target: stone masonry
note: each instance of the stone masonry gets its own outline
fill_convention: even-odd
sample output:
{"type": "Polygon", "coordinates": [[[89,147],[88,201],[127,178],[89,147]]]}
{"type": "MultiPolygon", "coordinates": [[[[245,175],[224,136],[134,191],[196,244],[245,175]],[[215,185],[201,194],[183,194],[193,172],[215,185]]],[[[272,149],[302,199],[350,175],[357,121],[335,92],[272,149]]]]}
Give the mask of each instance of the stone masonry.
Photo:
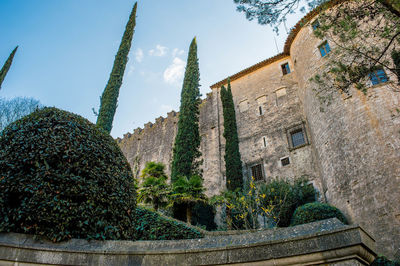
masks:
{"type": "MultiPolygon", "coordinates": [[[[320,199],[338,207],[352,223],[358,223],[369,232],[377,242],[378,253],[382,253],[392,258],[400,254],[400,95],[396,77],[390,75],[388,82],[369,87],[367,95],[355,89],[344,95],[334,95],[332,103],[322,109],[320,101],[313,90],[316,85],[309,81],[312,76],[323,71],[327,58],[320,55],[318,48],[322,41],[313,35],[310,23],[319,15],[315,11],[306,15],[294,28],[286,41],[284,52],[254,65],[230,77],[236,113],[241,154],[245,180],[256,176],[256,182],[263,182],[276,177],[294,178],[307,175],[320,194],[320,199]],[[295,145],[294,138],[303,135],[302,145],[295,145]],[[284,70],[287,63],[291,73],[284,70]]],[[[222,105],[220,99],[220,88],[227,83],[227,78],[211,86],[212,91],[201,104],[200,117],[201,150],[203,158],[203,175],[208,197],[217,194],[225,188],[225,177],[223,125],[222,105]]],[[[144,129],[136,129],[133,134],[127,133],[118,142],[137,176],[147,161],[155,161],[165,163],[169,174],[174,139],[177,129],[178,113],[170,112],[167,118],[158,118],[154,124],[150,123],[146,124],[144,129]]]]}

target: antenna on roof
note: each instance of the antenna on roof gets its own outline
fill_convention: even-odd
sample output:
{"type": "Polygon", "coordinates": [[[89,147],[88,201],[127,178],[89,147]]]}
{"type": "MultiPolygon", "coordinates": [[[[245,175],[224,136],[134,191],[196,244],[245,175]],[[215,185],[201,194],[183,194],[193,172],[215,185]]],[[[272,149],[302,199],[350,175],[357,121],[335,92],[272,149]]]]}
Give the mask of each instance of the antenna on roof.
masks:
{"type": "Polygon", "coordinates": [[[277,43],[275,36],[276,35],[273,35],[275,44],[276,46],[277,54],[279,54],[279,51],[277,43]]]}

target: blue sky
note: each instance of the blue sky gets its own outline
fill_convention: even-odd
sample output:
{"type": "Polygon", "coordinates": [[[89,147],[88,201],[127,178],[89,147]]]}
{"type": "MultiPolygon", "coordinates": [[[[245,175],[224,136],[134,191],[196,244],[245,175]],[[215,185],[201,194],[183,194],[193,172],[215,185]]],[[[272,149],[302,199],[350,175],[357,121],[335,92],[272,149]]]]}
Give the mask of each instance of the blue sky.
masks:
{"type": "MultiPolygon", "coordinates": [[[[275,36],[270,27],[247,21],[243,14],[236,12],[233,0],[139,0],[135,33],[123,84],[121,88],[117,112],[114,119],[112,137],[119,137],[148,122],[173,110],[179,111],[180,94],[184,69],[189,45],[193,37],[197,38],[200,69],[201,93],[205,96],[210,90],[209,86],[243,69],[277,53],[274,36],[281,53],[287,32],[282,28],[279,36],[275,36]]],[[[4,63],[14,47],[20,45],[13,64],[0,90],[0,96],[8,98],[19,96],[34,97],[47,106],[53,106],[79,114],[95,123],[96,119],[91,108],[98,110],[100,98],[108,79],[117,50],[134,1],[126,0],[0,0],[0,66],[4,63]]],[[[291,28],[303,14],[297,14],[290,19],[287,26],[291,28]]]]}

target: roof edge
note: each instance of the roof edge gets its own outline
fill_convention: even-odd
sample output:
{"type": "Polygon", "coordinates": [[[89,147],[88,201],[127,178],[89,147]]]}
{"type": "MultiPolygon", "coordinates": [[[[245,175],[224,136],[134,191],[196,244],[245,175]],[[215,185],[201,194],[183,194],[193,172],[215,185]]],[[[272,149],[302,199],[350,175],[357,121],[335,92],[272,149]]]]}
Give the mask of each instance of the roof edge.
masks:
{"type": "Polygon", "coordinates": [[[238,79],[260,68],[275,62],[285,57],[290,56],[290,48],[295,38],[304,25],[305,25],[310,21],[322,11],[349,0],[330,0],[320,5],[309,12],[302,18],[301,18],[291,30],[285,42],[283,52],[276,55],[272,57],[266,59],[243,70],[220,81],[210,86],[211,89],[218,88],[227,83],[229,77],[233,81],[238,79]]]}

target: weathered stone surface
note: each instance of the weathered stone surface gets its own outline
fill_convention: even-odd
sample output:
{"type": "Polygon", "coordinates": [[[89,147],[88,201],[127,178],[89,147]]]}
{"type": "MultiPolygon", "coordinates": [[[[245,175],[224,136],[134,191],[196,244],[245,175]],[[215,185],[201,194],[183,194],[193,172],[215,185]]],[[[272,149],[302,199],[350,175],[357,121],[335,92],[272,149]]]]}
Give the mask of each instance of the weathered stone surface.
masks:
{"type": "Polygon", "coordinates": [[[336,218],[323,221],[292,227],[231,234],[229,232],[220,234],[214,233],[202,239],[171,241],[90,241],[75,239],[61,243],[54,243],[44,240],[34,240],[32,236],[12,233],[8,234],[0,234],[0,266],[10,262],[29,263],[35,265],[46,264],[81,265],[210,265],[234,263],[247,264],[259,263],[263,265],[317,265],[321,263],[328,265],[351,265],[333,263],[348,263],[355,261],[361,265],[367,265],[375,258],[374,247],[374,240],[358,226],[344,226],[336,218]]]}
{"type": "MultiPolygon", "coordinates": [[[[316,74],[324,73],[327,58],[320,55],[318,47],[323,41],[314,37],[311,25],[314,17],[308,17],[308,23],[303,23],[285,48],[285,52],[271,59],[242,71],[244,74],[231,79],[232,90],[236,111],[241,154],[245,179],[250,179],[252,166],[260,163],[264,181],[276,177],[290,178],[307,175],[320,193],[320,200],[325,201],[339,208],[352,223],[359,223],[364,227],[377,239],[379,252],[393,258],[396,254],[400,255],[400,96],[397,78],[392,75],[386,83],[370,87],[366,95],[354,88],[347,94],[334,93],[332,103],[328,106],[323,106],[313,90],[318,88],[309,79],[316,74]],[[291,149],[288,131],[300,125],[304,128],[308,143],[296,149],[291,149]],[[283,76],[281,66],[287,62],[292,72],[283,76]],[[289,156],[290,164],[282,167],[281,159],[289,156]]],[[[219,86],[214,86],[202,104],[200,115],[201,149],[204,161],[203,165],[205,184],[209,196],[214,195],[225,188],[225,178],[223,124],[223,118],[219,86]]],[[[151,160],[165,163],[169,169],[177,118],[174,125],[169,117],[163,122],[156,122],[152,128],[141,131],[141,138],[136,132],[131,136],[127,135],[119,144],[134,169],[135,158],[140,157],[140,165],[137,170],[143,169],[145,162],[151,160]],[[164,131],[157,131],[153,128],[162,127],[164,131]]]]}

